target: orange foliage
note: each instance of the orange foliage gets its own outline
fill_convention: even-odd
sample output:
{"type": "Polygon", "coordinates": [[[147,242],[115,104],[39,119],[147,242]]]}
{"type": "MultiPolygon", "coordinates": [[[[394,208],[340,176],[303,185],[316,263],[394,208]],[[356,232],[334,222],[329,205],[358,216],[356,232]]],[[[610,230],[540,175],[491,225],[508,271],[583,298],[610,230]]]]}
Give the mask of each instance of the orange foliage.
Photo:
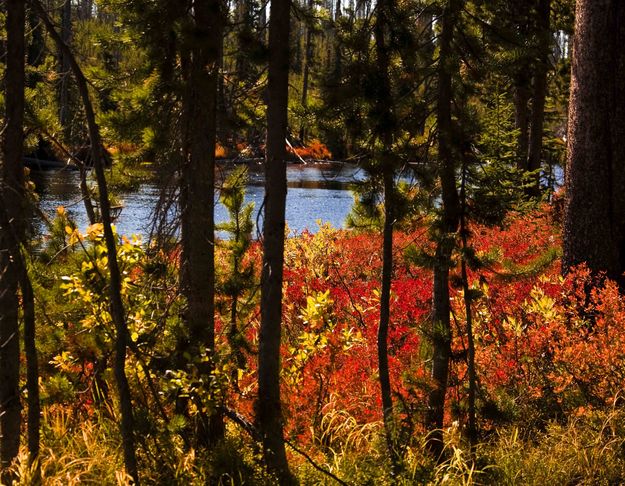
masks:
{"type": "Polygon", "coordinates": [[[331,153],[325,144],[316,139],[312,139],[308,145],[301,147],[294,147],[292,150],[289,146],[288,151],[297,155],[303,159],[328,160],[332,158],[332,154],[331,153]]]}
{"type": "Polygon", "coordinates": [[[215,156],[217,159],[221,159],[226,158],[228,154],[228,150],[222,145],[220,143],[216,143],[215,152],[215,156]]]}

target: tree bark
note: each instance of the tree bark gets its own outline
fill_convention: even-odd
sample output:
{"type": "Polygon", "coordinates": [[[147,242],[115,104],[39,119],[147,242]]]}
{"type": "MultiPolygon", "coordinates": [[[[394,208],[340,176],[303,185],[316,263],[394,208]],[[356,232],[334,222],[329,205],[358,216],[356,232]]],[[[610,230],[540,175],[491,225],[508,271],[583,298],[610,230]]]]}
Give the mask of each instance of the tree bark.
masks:
{"type": "Polygon", "coordinates": [[[565,274],[574,266],[585,262],[593,273],[606,272],[608,277],[618,280],[623,285],[623,273],[625,269],[625,143],[625,82],[625,49],[625,4],[616,0],[578,0],[576,7],[575,35],[572,62],[572,74],[569,113],[568,148],[562,269],[565,274]]]}
{"type": "Polygon", "coordinates": [[[399,474],[400,466],[400,460],[396,434],[396,427],[394,417],[392,394],[388,358],[388,335],[390,324],[390,299],[393,265],[393,228],[395,220],[394,187],[393,172],[387,169],[384,175],[384,212],[382,274],[380,300],[380,318],[377,339],[378,369],[383,412],[383,418],[387,448],[391,464],[392,472],[395,477],[399,474]]]}
{"type": "Polygon", "coordinates": [[[517,142],[517,168],[523,171],[528,171],[527,161],[527,157],[529,144],[529,121],[530,117],[529,106],[530,93],[529,84],[530,80],[526,72],[529,66],[525,65],[523,70],[518,72],[514,78],[514,97],[513,97],[515,112],[515,127],[518,131],[517,142]]]}
{"type": "MultiPolygon", "coordinates": [[[[27,14],[27,23],[32,37],[26,48],[27,64],[34,68],[38,68],[44,62],[46,49],[43,28],[38,20],[37,16],[30,10],[27,14]]],[[[33,89],[37,83],[41,78],[41,74],[34,69],[26,76],[26,86],[33,89]]]]}
{"type": "Polygon", "coordinates": [[[396,435],[388,358],[388,335],[390,323],[390,299],[393,265],[393,229],[395,221],[394,178],[394,158],[391,153],[393,141],[393,132],[396,123],[394,114],[391,89],[389,48],[385,36],[390,35],[389,30],[394,0],[378,0],[374,29],[379,85],[378,97],[376,101],[377,109],[376,132],[383,145],[380,161],[383,178],[384,192],[384,215],[382,261],[383,261],[380,300],[380,316],[377,339],[378,368],[386,442],[393,475],[397,477],[400,467],[400,460],[396,435]]]}
{"type": "Polygon", "coordinates": [[[25,12],[23,0],[6,0],[6,24],[7,44],[5,83],[5,118],[4,137],[2,143],[2,177],[0,190],[8,216],[11,220],[9,225],[3,224],[0,233],[0,435],[0,457],[2,469],[2,481],[10,484],[13,478],[7,469],[17,456],[20,443],[21,409],[19,391],[20,353],[19,341],[18,300],[18,271],[11,242],[13,232],[19,241],[24,234],[25,224],[23,154],[24,85],[25,81],[24,67],[25,51],[24,33],[25,25],[25,12]]]}
{"type": "Polygon", "coordinates": [[[20,247],[16,245],[15,252],[19,267],[19,280],[23,303],[24,335],[24,344],[27,370],[26,379],[26,385],[28,396],[27,434],[29,457],[29,465],[37,464],[34,475],[34,483],[40,481],[40,465],[38,461],[40,448],[40,416],[41,412],[39,388],[39,378],[38,355],[36,345],[36,326],[34,293],[31,281],[29,277],[27,267],[22,255],[20,247]]]}
{"type": "Polygon", "coordinates": [[[261,321],[258,362],[259,392],[257,407],[257,421],[262,438],[264,459],[269,471],[276,474],[281,485],[295,483],[287,463],[283,430],[283,419],[280,392],[280,355],[282,312],[282,294],[285,228],[285,212],[287,189],[285,139],[287,135],[287,116],[289,60],[290,0],[272,0],[271,5],[269,27],[269,58],[266,155],[263,242],[263,263],[261,279],[261,321]]]}
{"type": "MultiPolygon", "coordinates": [[[[209,361],[198,366],[200,374],[208,380],[214,369],[215,351],[215,276],[214,253],[215,246],[214,225],[215,159],[217,100],[223,19],[221,0],[194,0],[194,23],[191,34],[188,72],[185,76],[183,149],[185,156],[181,173],[181,216],[182,260],[181,277],[182,291],[187,303],[186,318],[188,330],[188,351],[192,359],[198,360],[202,351],[208,352],[209,361]]],[[[223,419],[219,412],[200,418],[199,442],[204,445],[213,444],[223,439],[224,431],[223,419]]]]}
{"type": "Polygon", "coordinates": [[[459,229],[461,238],[462,249],[461,262],[461,275],[466,321],[467,349],[467,372],[469,384],[468,395],[468,415],[467,434],[472,451],[477,444],[478,432],[476,409],[477,375],[475,363],[475,343],[474,336],[471,288],[470,290],[467,267],[467,258],[469,230],[466,219],[467,203],[467,172],[468,170],[466,157],[463,157],[462,178],[460,192],[460,199],[462,204],[459,229]]]}
{"type": "Polygon", "coordinates": [[[24,323],[24,344],[26,359],[26,386],[28,394],[28,413],[27,428],[29,463],[31,467],[35,464],[35,470],[33,476],[33,483],[37,485],[40,481],[40,467],[37,461],[40,447],[40,405],[38,359],[36,347],[35,324],[35,309],[34,294],[26,263],[22,254],[20,238],[12,224],[4,197],[0,194],[0,226],[2,230],[3,252],[9,255],[12,265],[7,270],[15,273],[21,291],[24,323]]]}
{"type": "MultiPolygon", "coordinates": [[[[313,51],[312,36],[313,30],[310,24],[306,26],[306,31],[303,66],[303,75],[301,99],[302,108],[304,109],[304,119],[301,124],[299,137],[301,142],[305,144],[306,134],[306,113],[308,105],[308,92],[309,88],[310,66],[313,56],[313,51]]],[[[312,15],[313,4],[313,0],[308,0],[308,10],[312,15]]]]}
{"type": "Polygon", "coordinates": [[[459,152],[455,150],[452,117],[452,105],[453,97],[452,76],[458,69],[458,63],[452,51],[453,32],[462,3],[461,0],[449,0],[442,12],[439,54],[437,108],[439,173],[442,201],[442,215],[433,271],[433,298],[431,338],[432,342],[432,370],[433,388],[428,397],[428,410],[426,421],[431,431],[428,444],[435,457],[440,457],[443,450],[442,428],[443,424],[451,350],[450,299],[449,290],[449,271],[451,263],[451,256],[455,245],[454,234],[458,229],[460,210],[459,198],[456,183],[456,160],[459,152]]]}
{"type": "Polygon", "coordinates": [[[121,293],[121,278],[117,258],[117,252],[115,236],[112,230],[108,190],[105,174],[106,157],[89,92],[86,79],[69,47],[64,43],[39,0],[28,0],[31,5],[40,17],[52,39],[68,60],[70,68],[73,73],[84,108],[88,127],[93,160],[99,192],[99,201],[105,241],[108,255],[109,285],[109,307],[112,320],[116,329],[114,370],[120,402],[121,421],[120,425],[125,469],[134,481],[136,486],[140,485],[135,449],[134,424],[132,398],[125,370],[128,332],[121,293]]]}
{"type": "MultiPolygon", "coordinates": [[[[69,61],[63,49],[59,49],[58,58],[58,65],[60,82],[59,85],[59,121],[65,135],[66,140],[70,140],[71,130],[69,122],[70,118],[69,93],[70,67],[69,61]]],[[[71,0],[65,0],[61,8],[61,26],[60,35],[63,42],[67,45],[71,45],[72,29],[72,9],[71,0]]]]}
{"type": "MultiPolygon", "coordinates": [[[[538,5],[537,19],[540,57],[536,66],[534,76],[530,133],[527,160],[527,171],[538,171],[541,167],[543,140],[543,133],[546,97],[551,47],[550,12],[551,0],[539,0],[538,5]]],[[[535,196],[540,196],[540,174],[537,172],[531,194],[535,196]]]]}

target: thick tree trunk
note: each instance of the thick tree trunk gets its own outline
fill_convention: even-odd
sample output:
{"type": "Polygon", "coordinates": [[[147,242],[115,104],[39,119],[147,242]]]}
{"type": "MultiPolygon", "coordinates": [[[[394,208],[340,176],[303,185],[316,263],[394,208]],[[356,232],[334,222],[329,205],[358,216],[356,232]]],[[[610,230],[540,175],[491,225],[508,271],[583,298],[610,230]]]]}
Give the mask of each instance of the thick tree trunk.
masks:
{"type": "Polygon", "coordinates": [[[577,0],[576,9],[575,38],[573,52],[571,90],[569,113],[568,148],[562,269],[565,274],[574,266],[586,261],[592,272],[603,272],[622,283],[625,269],[625,143],[625,82],[625,4],[617,0],[577,0]]]}
{"type": "MultiPolygon", "coordinates": [[[[181,195],[182,273],[181,277],[182,291],[187,303],[186,319],[188,328],[188,353],[196,360],[205,349],[210,359],[201,366],[200,373],[208,378],[214,369],[215,347],[215,315],[214,293],[215,277],[214,254],[215,244],[214,225],[215,161],[217,99],[223,19],[220,0],[194,0],[194,24],[190,46],[189,64],[184,97],[185,122],[183,147],[185,156],[181,173],[181,195]]],[[[203,417],[200,422],[199,442],[204,445],[213,444],[223,439],[224,430],[223,419],[219,413],[214,413],[209,417],[203,417]]]]}
{"type": "Polygon", "coordinates": [[[452,76],[459,66],[452,51],[452,39],[458,13],[462,5],[462,0],[449,0],[442,13],[439,55],[437,109],[439,173],[442,194],[442,215],[441,228],[435,257],[433,291],[432,326],[431,336],[432,344],[432,377],[434,387],[429,395],[428,404],[427,424],[431,431],[429,442],[429,447],[435,456],[440,458],[443,448],[442,432],[451,350],[450,300],[449,289],[449,271],[451,263],[451,256],[455,245],[454,236],[459,224],[460,206],[456,183],[456,160],[459,154],[454,148],[452,117],[452,103],[453,99],[452,76]]]}
{"type": "MultiPolygon", "coordinates": [[[[541,166],[543,141],[543,134],[546,97],[551,48],[550,12],[551,0],[539,0],[537,16],[540,56],[534,75],[531,120],[527,161],[527,170],[532,171],[538,171],[541,166]]],[[[540,176],[537,172],[535,182],[531,192],[535,196],[540,195],[540,176]]]]}
{"type": "Polygon", "coordinates": [[[261,321],[258,364],[259,384],[259,393],[257,405],[257,420],[263,443],[264,460],[269,470],[277,475],[281,484],[289,484],[294,482],[288,467],[283,432],[283,420],[280,393],[280,356],[285,225],[285,211],[287,190],[285,138],[287,134],[288,78],[289,70],[289,54],[290,0],[273,0],[271,4],[269,32],[269,56],[267,120],[265,205],[263,235],[263,263],[261,279],[261,321]]]}
{"type": "Polygon", "coordinates": [[[84,108],[88,127],[93,160],[99,192],[99,201],[105,241],[108,255],[110,314],[116,330],[114,371],[119,395],[121,418],[120,428],[125,468],[128,474],[133,478],[135,485],[139,486],[139,476],[135,450],[134,424],[132,398],[125,370],[128,335],[123,303],[121,296],[121,277],[117,259],[116,240],[112,230],[108,190],[105,174],[106,158],[88,89],[87,82],[69,47],[64,43],[39,0],[29,0],[30,4],[41,18],[50,36],[68,60],[70,68],[73,73],[84,108]]]}
{"type": "Polygon", "coordinates": [[[18,241],[23,237],[25,221],[23,161],[23,142],[24,90],[25,76],[24,72],[25,44],[24,40],[25,12],[23,0],[6,0],[6,26],[7,44],[5,83],[5,106],[6,110],[2,149],[1,193],[11,225],[3,224],[0,233],[0,435],[0,455],[3,482],[11,483],[12,477],[6,470],[18,454],[20,441],[21,411],[19,392],[20,350],[19,343],[18,298],[18,274],[12,242],[12,232],[18,241]]]}
{"type": "Polygon", "coordinates": [[[38,483],[40,479],[40,471],[39,464],[35,462],[38,458],[40,442],[40,409],[39,386],[38,358],[35,335],[35,306],[33,289],[28,273],[27,266],[22,253],[20,238],[12,224],[3,195],[0,195],[0,227],[2,231],[3,252],[9,255],[12,265],[6,270],[14,272],[21,292],[24,326],[24,344],[26,359],[26,387],[28,394],[28,412],[27,429],[29,460],[29,465],[37,464],[33,480],[38,483]]]}

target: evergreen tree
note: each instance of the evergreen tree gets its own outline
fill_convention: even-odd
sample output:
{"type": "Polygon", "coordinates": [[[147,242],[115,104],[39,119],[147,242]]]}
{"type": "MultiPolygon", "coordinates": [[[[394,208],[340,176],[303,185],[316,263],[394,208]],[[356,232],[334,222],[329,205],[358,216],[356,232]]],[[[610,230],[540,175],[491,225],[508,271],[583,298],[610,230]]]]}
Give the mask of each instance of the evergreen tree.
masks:
{"type": "Polygon", "coordinates": [[[2,144],[2,162],[0,184],[0,192],[4,204],[2,210],[6,212],[7,220],[1,223],[0,240],[0,340],[2,344],[0,348],[0,453],[2,481],[11,484],[13,479],[13,473],[8,470],[18,454],[20,444],[21,410],[19,385],[20,369],[20,360],[18,274],[16,248],[25,236],[24,175],[22,161],[24,136],[23,131],[25,73],[24,69],[25,49],[24,35],[25,25],[25,9],[23,0],[7,0],[6,5],[6,32],[5,115],[5,123],[2,144]],[[12,240],[18,244],[13,246],[12,240]]]}
{"type": "Polygon", "coordinates": [[[625,147],[622,142],[625,128],[625,111],[623,103],[625,87],[622,82],[625,66],[625,56],[622,47],[625,37],[625,6],[614,0],[578,0],[576,7],[568,139],[568,150],[566,180],[566,202],[562,266],[565,273],[584,261],[593,272],[603,272],[622,283],[625,269],[625,147]]]}
{"type": "Polygon", "coordinates": [[[271,4],[269,31],[269,53],[266,160],[263,241],[263,263],[261,279],[261,323],[259,339],[257,421],[262,440],[264,460],[270,472],[275,474],[282,485],[294,483],[286,458],[280,388],[280,349],[282,326],[282,297],[285,227],[285,211],[287,190],[285,141],[287,134],[288,85],[289,65],[290,0],[273,0],[271,4]]]}

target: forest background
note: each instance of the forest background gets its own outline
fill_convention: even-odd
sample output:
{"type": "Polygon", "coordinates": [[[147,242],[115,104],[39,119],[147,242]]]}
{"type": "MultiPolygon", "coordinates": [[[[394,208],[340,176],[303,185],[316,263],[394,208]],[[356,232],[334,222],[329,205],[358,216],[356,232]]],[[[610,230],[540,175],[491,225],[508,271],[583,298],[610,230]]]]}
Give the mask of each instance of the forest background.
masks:
{"type": "Polygon", "coordinates": [[[623,386],[625,363],[625,308],[622,291],[625,262],[625,83],[625,8],[616,0],[385,0],[273,1],[239,0],[6,0],[1,4],[2,146],[0,217],[0,457],[5,484],[450,484],[614,484],[625,481],[623,386]],[[368,178],[354,188],[354,204],[345,231],[323,225],[290,239],[285,223],[286,163],[319,163],[317,159],[335,159],[364,168],[368,178]],[[37,209],[37,192],[23,163],[34,158],[68,161],[78,170],[88,228],[78,228],[61,206],[52,219],[37,209]],[[154,179],[162,189],[150,235],[118,235],[115,229],[115,192],[139,185],[154,179]],[[225,160],[264,159],[266,192],[261,210],[262,230],[254,231],[253,208],[244,201],[247,172],[243,163],[223,181],[214,175],[225,160]],[[231,221],[216,226],[214,216],[216,199],[227,208],[231,221]],[[47,227],[44,238],[32,232],[42,218],[47,227]]]}

